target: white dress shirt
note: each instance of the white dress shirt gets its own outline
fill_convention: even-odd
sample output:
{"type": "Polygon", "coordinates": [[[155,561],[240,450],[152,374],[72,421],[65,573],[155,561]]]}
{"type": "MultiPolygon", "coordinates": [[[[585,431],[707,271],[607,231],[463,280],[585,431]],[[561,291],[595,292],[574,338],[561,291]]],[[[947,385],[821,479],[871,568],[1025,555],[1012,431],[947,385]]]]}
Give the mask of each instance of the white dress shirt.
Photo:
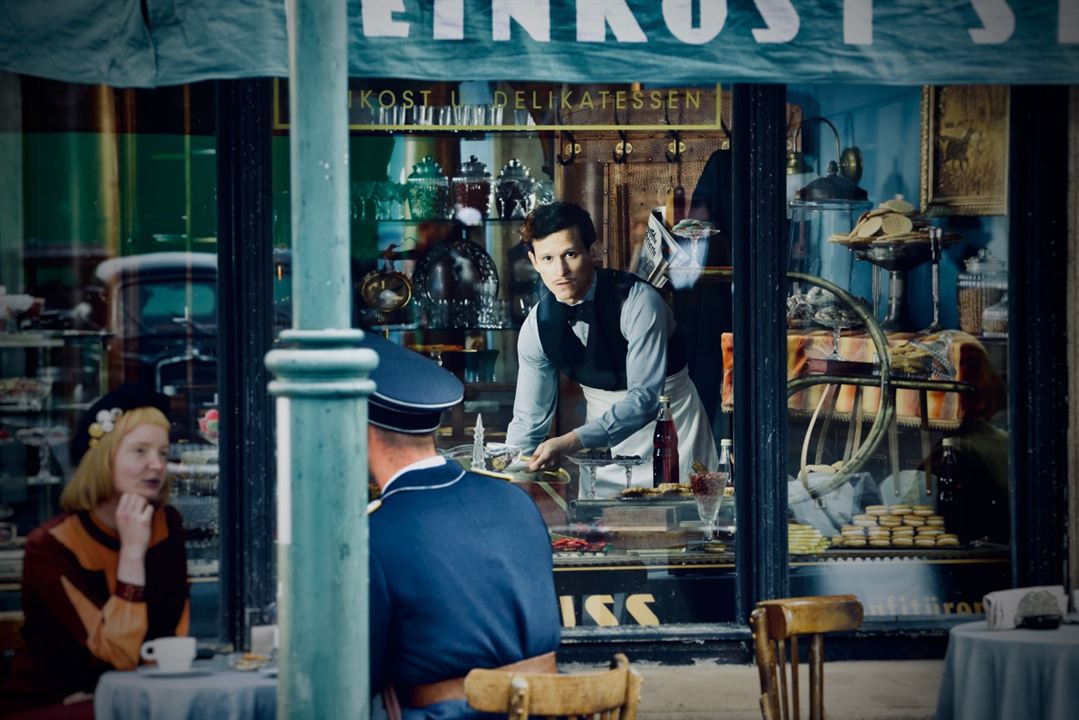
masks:
{"type": "MultiPolygon", "coordinates": [[[[620,329],[628,344],[626,363],[627,392],[625,398],[615,403],[598,418],[574,429],[585,448],[613,447],[655,419],[666,375],[668,338],[674,332],[675,324],[672,311],[657,291],[645,282],[634,283],[621,309],[620,329]]],[[[519,368],[513,416],[508,428],[506,442],[530,453],[547,437],[554,415],[558,385],[558,371],[544,353],[539,335],[536,316],[537,307],[533,307],[522,326],[518,339],[519,368]]],[[[587,323],[578,321],[571,327],[575,335],[587,344],[589,327],[587,323]]],[[[595,301],[595,277],[583,300],[595,301]]]]}

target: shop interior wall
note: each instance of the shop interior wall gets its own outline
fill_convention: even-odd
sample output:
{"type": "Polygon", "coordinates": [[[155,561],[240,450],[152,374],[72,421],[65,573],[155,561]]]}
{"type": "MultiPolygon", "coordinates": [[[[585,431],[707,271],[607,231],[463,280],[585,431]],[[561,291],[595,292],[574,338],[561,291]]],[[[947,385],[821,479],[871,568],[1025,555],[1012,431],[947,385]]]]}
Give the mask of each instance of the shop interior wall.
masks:
{"type": "MultiPolygon", "coordinates": [[[[899,194],[918,207],[921,187],[921,86],[832,85],[788,85],[788,102],[801,106],[804,119],[820,115],[831,121],[839,131],[841,148],[856,146],[863,152],[864,172],[859,183],[875,206],[899,194]]],[[[945,327],[958,327],[955,287],[963,260],[984,247],[1003,262],[1007,259],[1008,225],[1006,217],[967,217],[953,216],[939,219],[943,228],[962,234],[964,241],[945,249],[941,264],[942,322],[945,327]]],[[[814,166],[814,174],[788,176],[787,201],[793,197],[793,192],[826,171],[828,161],[836,159],[834,134],[822,123],[806,124],[805,158],[814,166]]],[[[925,327],[932,321],[930,264],[926,263],[908,272],[907,311],[912,327],[925,327]]],[[[855,261],[850,289],[857,295],[868,299],[872,297],[871,265],[855,261]]],[[[887,297],[886,282],[882,281],[882,313],[887,297]]]]}

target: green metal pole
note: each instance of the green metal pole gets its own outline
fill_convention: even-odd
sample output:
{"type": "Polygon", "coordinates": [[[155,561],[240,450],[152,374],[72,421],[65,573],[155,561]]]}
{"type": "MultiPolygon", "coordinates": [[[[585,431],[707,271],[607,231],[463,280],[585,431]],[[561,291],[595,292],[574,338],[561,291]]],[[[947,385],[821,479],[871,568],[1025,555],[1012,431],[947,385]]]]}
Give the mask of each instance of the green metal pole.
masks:
{"type": "Polygon", "coordinates": [[[368,377],[378,362],[374,352],[354,347],[363,334],[350,328],[351,280],[349,273],[346,0],[288,0],[290,73],[293,329],[280,334],[286,347],[269,352],[265,362],[275,377],[268,388],[277,398],[278,599],[280,638],[277,718],[369,718],[369,664],[367,525],[367,397],[375,387],[368,377]]]}

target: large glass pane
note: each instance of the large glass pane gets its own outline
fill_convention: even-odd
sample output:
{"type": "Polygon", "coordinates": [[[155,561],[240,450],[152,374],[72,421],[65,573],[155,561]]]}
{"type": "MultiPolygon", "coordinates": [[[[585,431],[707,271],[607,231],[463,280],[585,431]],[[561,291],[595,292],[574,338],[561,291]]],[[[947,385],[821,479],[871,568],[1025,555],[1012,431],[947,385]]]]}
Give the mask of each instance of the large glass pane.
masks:
{"type": "Polygon", "coordinates": [[[18,608],[22,537],[59,511],[59,494],[73,472],[67,447],[81,414],[101,394],[125,381],[140,381],[170,397],[172,501],[185,520],[192,601],[192,630],[195,635],[216,636],[218,547],[216,437],[202,420],[215,408],[217,391],[216,174],[212,86],[188,86],[142,91],[76,85],[0,73],[0,154],[4,158],[0,226],[0,284],[6,287],[9,311],[0,315],[0,467],[0,513],[5,524],[2,605],[18,608]],[[32,299],[29,309],[19,304],[19,296],[32,299]]]}
{"type": "MultiPolygon", "coordinates": [[[[594,267],[634,273],[655,285],[673,320],[672,334],[685,359],[684,388],[694,387],[702,408],[699,423],[677,422],[687,441],[680,468],[667,487],[653,488],[651,418],[634,447],[605,442],[550,474],[524,473],[517,462],[505,476],[531,495],[549,525],[563,622],[566,627],[631,626],[734,620],[733,497],[716,484],[720,439],[731,437],[729,414],[722,411],[722,333],[730,328],[730,159],[728,135],[719,117],[730,117],[718,87],[565,86],[539,83],[437,83],[352,80],[350,84],[352,268],[357,325],[427,354],[463,379],[465,402],[447,413],[437,439],[440,450],[469,465],[480,417],[493,471],[503,471],[507,460],[498,446],[505,441],[521,376],[518,344],[527,316],[547,292],[520,239],[524,218],[531,209],[560,199],[587,209],[598,232],[590,253],[594,267]],[[689,483],[694,460],[713,475],[698,478],[702,494],[711,486],[718,522],[703,523],[689,483]]],[[[288,183],[287,92],[282,84],[276,94],[278,126],[274,145],[275,247],[288,248],[288,183]]],[[[594,417],[596,395],[563,375],[558,383],[551,436],[577,429],[594,417]]],[[[280,314],[289,306],[284,286],[276,302],[280,314]]],[[[626,351],[603,349],[625,366],[626,351]]],[[[638,361],[627,372],[641,374],[638,361]]]]}
{"type": "Polygon", "coordinates": [[[1009,585],[1008,451],[1006,401],[1008,220],[1005,214],[1008,91],[1006,87],[948,87],[790,86],[788,98],[802,113],[789,129],[789,269],[801,274],[788,284],[788,378],[790,382],[788,472],[791,595],[857,594],[868,617],[882,620],[980,613],[983,593],[1009,585]],[[882,384],[880,357],[887,353],[891,379],[882,384]]]}

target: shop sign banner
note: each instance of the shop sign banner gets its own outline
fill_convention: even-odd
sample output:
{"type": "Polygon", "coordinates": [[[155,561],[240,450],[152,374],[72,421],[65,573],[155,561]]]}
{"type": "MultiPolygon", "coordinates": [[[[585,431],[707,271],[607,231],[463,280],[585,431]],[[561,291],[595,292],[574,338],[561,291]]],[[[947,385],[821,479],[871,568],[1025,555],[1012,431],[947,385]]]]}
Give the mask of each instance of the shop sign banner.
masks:
{"type": "MultiPolygon", "coordinates": [[[[727,82],[938,84],[1071,84],[1079,82],[1079,0],[528,0],[340,0],[348,5],[350,73],[355,77],[423,79],[429,81],[487,80],[675,84],[727,82]]],[[[136,86],[173,84],[206,79],[288,75],[286,1],[250,0],[237,4],[198,0],[145,0],[145,14],[138,0],[73,0],[59,3],[7,3],[19,9],[0,14],[0,69],[66,80],[136,86]]]]}
{"type": "Polygon", "coordinates": [[[684,0],[362,0],[359,21],[351,26],[351,60],[353,75],[439,79],[507,79],[576,82],[659,82],[682,83],[710,81],[798,82],[868,82],[892,84],[961,83],[1073,83],[1079,80],[1079,0],[684,0]]]}

